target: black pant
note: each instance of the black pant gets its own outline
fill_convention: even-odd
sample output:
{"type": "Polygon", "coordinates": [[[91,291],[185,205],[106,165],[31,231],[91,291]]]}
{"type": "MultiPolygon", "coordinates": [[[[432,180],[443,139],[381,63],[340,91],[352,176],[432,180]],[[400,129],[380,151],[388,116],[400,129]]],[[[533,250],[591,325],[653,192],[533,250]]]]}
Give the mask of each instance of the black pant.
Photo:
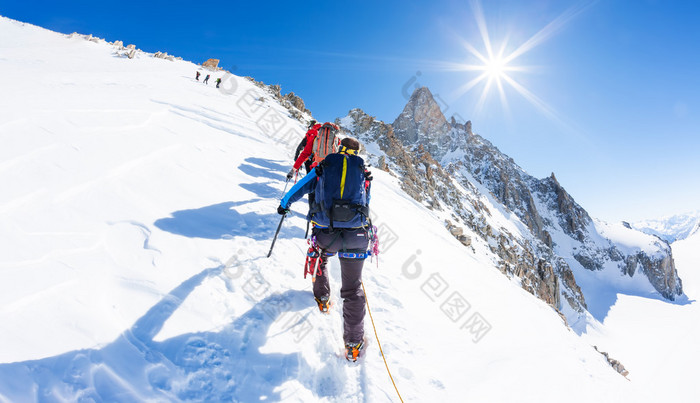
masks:
{"type": "MultiPolygon", "coordinates": [[[[342,286],[339,294],[343,299],[344,337],[345,342],[357,343],[362,340],[364,334],[365,298],[361,283],[361,278],[364,259],[357,259],[339,258],[341,268],[342,286]]],[[[312,233],[316,238],[317,245],[322,249],[321,256],[321,261],[313,288],[315,298],[329,297],[330,291],[327,269],[327,258],[324,253],[334,253],[340,251],[366,252],[369,243],[367,231],[362,228],[351,229],[337,228],[333,231],[326,229],[314,228],[312,233]]]]}

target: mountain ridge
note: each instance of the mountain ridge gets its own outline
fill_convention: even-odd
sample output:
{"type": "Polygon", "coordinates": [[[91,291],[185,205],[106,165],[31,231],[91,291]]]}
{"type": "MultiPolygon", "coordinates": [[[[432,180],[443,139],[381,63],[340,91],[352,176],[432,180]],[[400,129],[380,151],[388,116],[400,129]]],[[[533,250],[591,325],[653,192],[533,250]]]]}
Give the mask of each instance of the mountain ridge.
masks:
{"type": "Polygon", "coordinates": [[[596,291],[583,292],[576,282],[575,272],[582,270],[614,273],[631,278],[639,271],[647,278],[651,287],[665,299],[674,300],[683,294],[681,281],[675,269],[669,244],[654,237],[640,238],[629,229],[610,229],[611,225],[591,218],[585,209],[577,203],[558,181],[553,173],[548,177],[539,180],[529,174],[487,140],[471,131],[471,121],[461,124],[447,121],[427,87],[416,89],[392,125],[377,120],[358,109],[351,110],[347,116],[336,121],[351,134],[370,144],[378,153],[374,161],[381,169],[395,170],[402,179],[404,189],[416,200],[435,210],[450,210],[454,222],[445,223],[449,230],[459,223],[471,229],[471,236],[482,239],[501,262],[502,271],[510,277],[521,278],[521,286],[557,309],[565,311],[570,322],[580,320],[586,307],[586,294],[593,296],[596,291]],[[532,236],[517,236],[505,226],[491,225],[479,215],[490,215],[489,211],[475,207],[482,198],[490,196],[506,208],[505,214],[513,213],[532,236]],[[636,238],[640,243],[632,248],[622,246],[628,237],[636,238]],[[614,241],[603,233],[619,236],[621,241],[614,241]],[[570,309],[560,303],[566,299],[570,309]]]}

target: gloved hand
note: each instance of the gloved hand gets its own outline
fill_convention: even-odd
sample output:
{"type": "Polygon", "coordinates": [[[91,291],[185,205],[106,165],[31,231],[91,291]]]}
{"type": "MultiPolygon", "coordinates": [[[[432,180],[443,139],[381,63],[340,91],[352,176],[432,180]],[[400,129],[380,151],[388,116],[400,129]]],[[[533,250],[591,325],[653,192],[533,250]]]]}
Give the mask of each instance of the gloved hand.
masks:
{"type": "Polygon", "coordinates": [[[370,181],[374,180],[373,179],[371,172],[367,170],[365,170],[364,174],[365,180],[370,181]]]}
{"type": "Polygon", "coordinates": [[[278,214],[282,215],[286,215],[290,211],[287,207],[286,209],[284,208],[280,205],[277,209],[278,214]]]}
{"type": "Polygon", "coordinates": [[[287,181],[289,181],[295,174],[296,171],[293,167],[288,174],[286,176],[287,181]]]}

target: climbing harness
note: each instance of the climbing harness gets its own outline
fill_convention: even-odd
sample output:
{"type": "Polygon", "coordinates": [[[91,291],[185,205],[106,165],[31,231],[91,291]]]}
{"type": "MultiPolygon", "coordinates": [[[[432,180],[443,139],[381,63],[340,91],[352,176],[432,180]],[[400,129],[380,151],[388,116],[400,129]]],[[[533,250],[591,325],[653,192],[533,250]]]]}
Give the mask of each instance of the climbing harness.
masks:
{"type": "Polygon", "coordinates": [[[368,236],[370,244],[369,245],[368,254],[372,256],[373,258],[376,257],[377,268],[379,268],[379,251],[380,253],[379,244],[379,240],[377,232],[377,227],[370,223],[368,231],[368,236]]]}

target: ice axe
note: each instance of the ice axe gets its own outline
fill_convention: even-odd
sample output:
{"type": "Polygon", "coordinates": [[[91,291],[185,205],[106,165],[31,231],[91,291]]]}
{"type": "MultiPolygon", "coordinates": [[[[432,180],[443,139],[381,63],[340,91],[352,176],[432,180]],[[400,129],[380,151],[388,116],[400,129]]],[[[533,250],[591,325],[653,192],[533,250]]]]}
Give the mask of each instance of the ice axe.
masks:
{"type": "Polygon", "coordinates": [[[283,190],[282,195],[283,197],[286,193],[286,190],[288,186],[289,182],[289,180],[287,180],[285,186],[283,190]]]}
{"type": "Polygon", "coordinates": [[[278,226],[273,238],[271,246],[269,251],[267,255],[268,259],[270,257],[275,243],[279,233],[284,220],[286,216],[286,212],[281,218],[278,226]]]}
{"type": "MultiPolygon", "coordinates": [[[[281,229],[282,224],[284,219],[285,218],[287,213],[285,213],[281,218],[276,231],[274,235],[272,243],[269,251],[267,256],[268,258],[270,257],[276,241],[278,235],[281,229]]],[[[283,192],[282,191],[283,197],[286,193],[286,190],[290,181],[291,178],[287,178],[285,186],[283,192]]]]}

